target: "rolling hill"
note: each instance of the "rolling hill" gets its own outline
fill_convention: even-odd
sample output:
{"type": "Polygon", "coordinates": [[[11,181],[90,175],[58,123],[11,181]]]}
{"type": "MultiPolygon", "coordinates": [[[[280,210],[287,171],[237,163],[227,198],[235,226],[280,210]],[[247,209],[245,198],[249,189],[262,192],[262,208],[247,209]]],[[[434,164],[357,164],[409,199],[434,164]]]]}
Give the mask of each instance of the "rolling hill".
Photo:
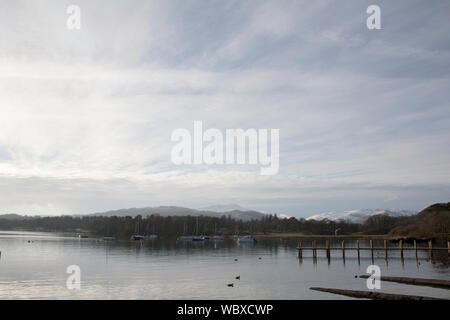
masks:
{"type": "Polygon", "coordinates": [[[262,219],[266,214],[252,210],[236,210],[224,211],[202,210],[193,209],[184,207],[172,206],[159,206],[157,207],[131,208],[115,210],[90,214],[97,216],[129,216],[134,217],[138,215],[144,217],[148,215],[157,214],[161,216],[185,216],[189,215],[194,216],[202,216],[220,217],[224,215],[228,216],[229,215],[235,219],[240,219],[246,221],[254,219],[262,219]]]}

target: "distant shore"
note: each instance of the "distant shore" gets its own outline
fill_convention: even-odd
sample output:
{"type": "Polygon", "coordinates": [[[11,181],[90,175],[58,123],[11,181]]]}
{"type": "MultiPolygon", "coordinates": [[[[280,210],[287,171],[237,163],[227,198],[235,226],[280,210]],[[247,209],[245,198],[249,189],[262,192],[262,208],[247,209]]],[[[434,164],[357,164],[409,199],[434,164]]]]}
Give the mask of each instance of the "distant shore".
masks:
{"type": "Polygon", "coordinates": [[[375,239],[397,241],[402,240],[411,241],[415,240],[420,241],[425,241],[435,239],[433,238],[417,238],[386,234],[378,235],[355,234],[343,235],[319,235],[296,233],[272,233],[270,234],[255,234],[254,237],[263,239],[265,238],[269,239],[271,238],[294,239],[313,239],[311,238],[320,239],[375,239]]]}

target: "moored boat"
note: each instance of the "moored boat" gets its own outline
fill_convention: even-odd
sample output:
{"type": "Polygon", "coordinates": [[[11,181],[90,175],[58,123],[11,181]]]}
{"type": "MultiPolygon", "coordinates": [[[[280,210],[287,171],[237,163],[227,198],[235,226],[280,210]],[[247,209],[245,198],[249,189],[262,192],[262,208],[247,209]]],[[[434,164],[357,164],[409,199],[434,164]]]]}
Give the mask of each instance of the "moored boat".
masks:
{"type": "Polygon", "coordinates": [[[244,237],[240,237],[237,239],[238,243],[256,243],[257,241],[254,237],[250,236],[242,236],[244,237]]]}
{"type": "Polygon", "coordinates": [[[193,237],[194,236],[190,236],[185,235],[181,236],[176,240],[183,241],[192,241],[193,237]]]}

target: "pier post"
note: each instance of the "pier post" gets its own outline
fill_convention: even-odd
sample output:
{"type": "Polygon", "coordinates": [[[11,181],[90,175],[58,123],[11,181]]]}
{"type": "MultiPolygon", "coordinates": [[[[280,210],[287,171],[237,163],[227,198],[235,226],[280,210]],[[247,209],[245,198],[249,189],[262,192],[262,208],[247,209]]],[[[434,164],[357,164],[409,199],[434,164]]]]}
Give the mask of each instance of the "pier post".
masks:
{"type": "MultiPolygon", "coordinates": [[[[450,258],[450,241],[447,242],[448,250],[448,255],[450,258]]],[[[0,253],[1,255],[1,251],[0,253]]]]}
{"type": "Polygon", "coordinates": [[[371,252],[371,256],[372,264],[374,260],[373,249],[373,240],[370,240],[370,246],[371,252]]]}
{"type": "Polygon", "coordinates": [[[343,260],[345,260],[345,241],[343,239],[341,246],[342,248],[342,252],[343,260]]]}
{"type": "Polygon", "coordinates": [[[316,241],[317,240],[313,240],[313,257],[315,258],[317,257],[316,246],[317,248],[316,241]]]}
{"type": "Polygon", "coordinates": [[[417,242],[418,241],[414,240],[414,246],[415,256],[417,260],[417,242]]]}
{"type": "Polygon", "coordinates": [[[298,245],[298,258],[301,259],[302,259],[302,242],[299,242],[298,245]]]}
{"type": "Polygon", "coordinates": [[[384,240],[384,244],[385,256],[386,261],[388,258],[387,242],[387,240],[384,240]]]}
{"type": "Polygon", "coordinates": [[[401,259],[403,260],[404,256],[403,255],[403,243],[401,239],[399,242],[399,247],[401,259]]]}
{"type": "Polygon", "coordinates": [[[358,263],[359,265],[360,263],[360,251],[359,240],[356,241],[357,249],[358,263]]]}
{"type": "Polygon", "coordinates": [[[326,250],[328,261],[329,263],[330,257],[330,240],[326,240],[326,250]]]}
{"type": "Polygon", "coordinates": [[[432,244],[432,240],[429,240],[428,244],[429,246],[429,257],[431,261],[433,256],[432,249],[433,251],[432,244]]]}

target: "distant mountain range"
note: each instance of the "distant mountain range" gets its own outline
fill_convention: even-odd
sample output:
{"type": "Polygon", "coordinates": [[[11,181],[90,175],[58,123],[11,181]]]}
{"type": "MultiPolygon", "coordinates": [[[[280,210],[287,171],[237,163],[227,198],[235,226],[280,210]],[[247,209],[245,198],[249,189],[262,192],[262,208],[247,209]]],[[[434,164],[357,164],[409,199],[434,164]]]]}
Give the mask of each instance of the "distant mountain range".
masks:
{"type": "Polygon", "coordinates": [[[213,205],[205,207],[200,208],[197,210],[206,211],[222,212],[236,211],[234,210],[241,211],[253,211],[253,210],[245,208],[237,204],[221,204],[217,205],[213,205]]]}
{"type": "Polygon", "coordinates": [[[220,217],[224,215],[228,216],[229,215],[235,219],[241,219],[245,221],[256,219],[262,219],[266,214],[257,211],[245,209],[237,205],[220,205],[218,206],[212,206],[201,209],[193,209],[184,207],[170,206],[147,207],[141,208],[133,208],[116,210],[90,214],[97,216],[130,216],[134,217],[138,215],[144,217],[148,215],[157,214],[161,216],[184,216],[188,215],[195,216],[202,216],[220,217]],[[241,210],[233,209],[237,207],[241,208],[241,210]],[[209,208],[213,208],[217,210],[207,209],[209,208]]]}
{"type": "Polygon", "coordinates": [[[17,214],[1,214],[0,217],[1,219],[10,220],[16,220],[23,219],[24,217],[24,216],[17,214]]]}
{"type": "Polygon", "coordinates": [[[308,220],[315,220],[319,221],[327,219],[333,221],[337,221],[342,220],[349,221],[355,223],[363,223],[370,217],[376,215],[386,215],[394,217],[405,216],[410,216],[414,215],[418,213],[417,211],[405,210],[399,210],[389,209],[391,210],[383,209],[356,209],[358,210],[353,210],[341,212],[331,212],[316,214],[305,219],[308,220]]]}
{"type": "MultiPolygon", "coordinates": [[[[157,214],[161,216],[203,216],[220,217],[224,215],[229,216],[234,219],[240,219],[246,221],[263,219],[267,214],[259,211],[248,209],[236,204],[221,204],[204,207],[197,209],[175,206],[164,206],[137,208],[132,208],[93,213],[88,215],[95,216],[104,216],[108,217],[113,216],[129,216],[133,217],[140,215],[143,217],[150,215],[157,214]]],[[[417,214],[417,211],[406,210],[366,209],[358,209],[341,212],[332,212],[322,213],[310,216],[305,220],[316,220],[318,221],[326,219],[333,221],[344,220],[356,223],[364,223],[370,216],[383,214],[394,217],[405,216],[411,216],[417,214]]],[[[15,214],[0,214],[0,219],[5,219],[12,220],[25,218],[26,216],[15,214]]],[[[276,215],[281,219],[288,219],[291,217],[282,213],[276,215]]]]}

